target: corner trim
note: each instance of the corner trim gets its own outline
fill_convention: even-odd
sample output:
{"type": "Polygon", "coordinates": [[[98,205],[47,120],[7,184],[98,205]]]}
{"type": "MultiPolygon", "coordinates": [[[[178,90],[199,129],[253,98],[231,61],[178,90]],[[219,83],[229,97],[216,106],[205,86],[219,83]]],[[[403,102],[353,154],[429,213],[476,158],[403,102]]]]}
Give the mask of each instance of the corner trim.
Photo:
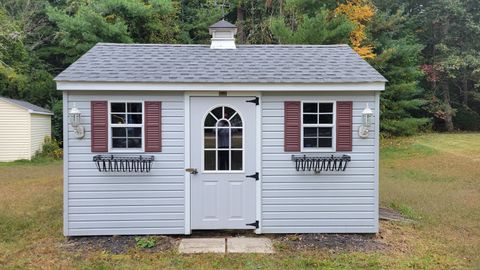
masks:
{"type": "Polygon", "coordinates": [[[69,135],[68,130],[69,130],[67,113],[68,111],[68,92],[63,92],[63,143],[64,147],[63,158],[63,221],[64,235],[69,237],[69,222],[68,218],[69,210],[68,212],[69,206],[69,191],[68,187],[69,179],[68,180],[69,168],[68,164],[69,162],[69,148],[68,137],[69,135]]]}

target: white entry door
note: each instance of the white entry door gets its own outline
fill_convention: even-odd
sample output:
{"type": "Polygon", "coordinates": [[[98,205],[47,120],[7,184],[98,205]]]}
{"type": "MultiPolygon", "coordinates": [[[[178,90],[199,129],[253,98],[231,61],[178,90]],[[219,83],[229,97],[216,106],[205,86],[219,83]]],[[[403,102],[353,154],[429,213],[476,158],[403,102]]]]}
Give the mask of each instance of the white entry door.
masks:
{"type": "Polygon", "coordinates": [[[248,101],[253,97],[191,97],[190,104],[191,166],[190,170],[191,174],[191,229],[253,229],[256,227],[246,224],[255,222],[256,156],[255,148],[256,132],[256,104],[248,101]]]}

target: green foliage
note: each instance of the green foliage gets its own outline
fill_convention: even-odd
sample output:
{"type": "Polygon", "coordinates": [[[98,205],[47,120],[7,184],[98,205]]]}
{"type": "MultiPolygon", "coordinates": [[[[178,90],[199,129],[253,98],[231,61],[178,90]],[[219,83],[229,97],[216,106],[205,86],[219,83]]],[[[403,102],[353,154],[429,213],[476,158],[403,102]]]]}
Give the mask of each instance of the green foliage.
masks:
{"type": "Polygon", "coordinates": [[[54,102],[52,109],[52,111],[54,114],[52,117],[52,135],[54,139],[60,142],[64,141],[63,140],[63,104],[62,100],[59,100],[54,102]]]}
{"type": "Polygon", "coordinates": [[[480,34],[480,12],[477,0],[424,0],[426,3],[419,3],[415,5],[425,5],[420,8],[413,9],[411,15],[412,23],[418,26],[417,35],[421,42],[425,44],[425,48],[423,52],[427,78],[424,83],[428,90],[428,94],[434,97],[438,103],[431,112],[439,121],[444,123],[444,129],[451,131],[456,126],[452,117],[459,108],[468,107],[480,113],[473,103],[477,102],[478,85],[480,81],[480,44],[477,39],[480,34]]]}
{"type": "Polygon", "coordinates": [[[83,5],[78,8],[74,15],[69,15],[66,11],[53,7],[47,8],[47,13],[49,20],[56,23],[59,29],[56,39],[57,46],[61,47],[64,54],[64,64],[69,64],[76,60],[79,56],[87,51],[98,42],[108,42],[131,43],[132,41],[128,34],[127,27],[122,20],[116,20],[109,22],[100,14],[95,11],[92,6],[83,5]]]}
{"type": "Polygon", "coordinates": [[[22,22],[13,20],[0,5],[0,43],[0,96],[4,96],[12,98],[25,100],[44,107],[50,108],[53,101],[60,98],[61,93],[56,91],[53,77],[47,69],[45,65],[39,59],[25,44],[27,34],[22,27],[22,22]]]}
{"type": "Polygon", "coordinates": [[[453,119],[455,124],[455,127],[460,130],[479,131],[480,129],[480,114],[477,112],[473,110],[468,107],[460,107],[457,111],[453,119]]]}
{"type": "Polygon", "coordinates": [[[46,12],[49,20],[54,23],[58,28],[54,42],[63,59],[63,64],[68,65],[99,42],[128,43],[174,43],[179,29],[176,16],[177,10],[172,1],[162,0],[151,0],[147,1],[133,0],[107,0],[99,1],[71,2],[67,8],[61,8],[49,5],[46,12]]]}
{"type": "Polygon", "coordinates": [[[314,16],[303,15],[298,21],[296,20],[287,24],[283,17],[273,18],[271,22],[271,31],[280,44],[327,44],[348,43],[350,32],[354,29],[354,25],[345,16],[332,16],[331,11],[321,8],[314,16]]]}
{"type": "Polygon", "coordinates": [[[420,63],[420,56],[423,45],[418,43],[411,30],[405,27],[403,23],[407,20],[402,10],[398,10],[393,13],[378,11],[376,16],[370,27],[371,34],[377,57],[372,60],[371,64],[385,76],[389,82],[386,84],[386,89],[381,96],[381,130],[387,136],[398,136],[413,135],[429,127],[430,119],[423,115],[423,108],[427,103],[423,90],[419,85],[419,81],[423,75],[419,67],[420,63]]]}
{"type": "Polygon", "coordinates": [[[63,151],[58,142],[58,141],[47,136],[47,137],[44,138],[44,142],[43,142],[41,151],[37,152],[34,158],[34,159],[39,158],[59,159],[63,159],[63,151]]]}
{"type": "Polygon", "coordinates": [[[135,238],[137,247],[146,249],[147,248],[151,248],[155,247],[156,243],[156,239],[155,238],[150,236],[151,237],[137,237],[135,238]]]}

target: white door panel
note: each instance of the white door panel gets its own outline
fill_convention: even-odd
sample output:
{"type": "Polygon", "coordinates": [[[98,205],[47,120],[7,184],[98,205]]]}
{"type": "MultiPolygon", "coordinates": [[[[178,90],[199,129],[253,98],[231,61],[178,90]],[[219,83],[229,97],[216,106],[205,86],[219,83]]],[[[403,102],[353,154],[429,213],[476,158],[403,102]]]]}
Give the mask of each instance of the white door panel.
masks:
{"type": "Polygon", "coordinates": [[[255,229],[247,224],[255,221],[255,179],[246,177],[256,172],[256,159],[255,146],[256,132],[255,127],[256,111],[255,104],[246,102],[250,97],[191,97],[190,103],[191,155],[191,166],[199,173],[191,175],[191,215],[192,229],[255,229]]]}

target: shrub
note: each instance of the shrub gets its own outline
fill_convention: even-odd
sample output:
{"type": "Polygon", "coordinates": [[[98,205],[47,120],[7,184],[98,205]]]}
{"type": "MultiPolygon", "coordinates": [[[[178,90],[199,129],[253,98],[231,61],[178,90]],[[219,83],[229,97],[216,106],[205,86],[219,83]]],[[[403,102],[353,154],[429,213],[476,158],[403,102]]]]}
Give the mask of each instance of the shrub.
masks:
{"type": "Polygon", "coordinates": [[[155,247],[156,243],[156,239],[153,237],[137,237],[135,238],[137,246],[137,247],[142,248],[151,248],[155,247]]]}
{"type": "Polygon", "coordinates": [[[36,153],[35,157],[33,158],[45,158],[58,159],[62,159],[63,155],[63,151],[60,147],[58,141],[48,136],[46,136],[43,143],[41,151],[36,153]]]}

